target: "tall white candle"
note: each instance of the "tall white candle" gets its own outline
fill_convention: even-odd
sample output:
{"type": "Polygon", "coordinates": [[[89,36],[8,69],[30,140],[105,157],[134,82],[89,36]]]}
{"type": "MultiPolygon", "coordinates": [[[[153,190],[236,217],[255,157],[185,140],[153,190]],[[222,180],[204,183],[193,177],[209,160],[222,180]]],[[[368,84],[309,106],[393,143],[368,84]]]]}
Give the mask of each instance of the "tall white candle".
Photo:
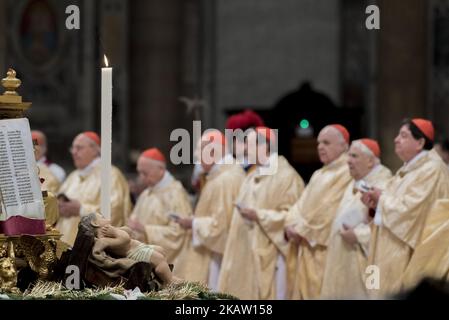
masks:
{"type": "Polygon", "coordinates": [[[111,186],[111,154],[112,132],[112,68],[108,67],[108,62],[106,56],[104,56],[106,67],[102,68],[101,95],[101,214],[107,219],[111,219],[111,204],[110,200],[111,186]]]}

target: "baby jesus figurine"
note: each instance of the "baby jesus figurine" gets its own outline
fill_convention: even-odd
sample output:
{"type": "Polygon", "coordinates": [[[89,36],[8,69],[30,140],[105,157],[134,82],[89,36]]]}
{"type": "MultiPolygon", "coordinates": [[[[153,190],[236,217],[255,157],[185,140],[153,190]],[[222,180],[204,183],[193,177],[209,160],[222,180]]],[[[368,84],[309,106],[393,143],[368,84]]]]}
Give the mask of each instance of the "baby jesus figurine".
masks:
{"type": "Polygon", "coordinates": [[[159,246],[146,244],[131,238],[132,230],[127,227],[115,227],[110,224],[110,221],[104,218],[100,214],[95,214],[95,218],[91,220],[91,224],[95,229],[95,236],[99,239],[101,239],[104,251],[112,256],[119,258],[127,258],[139,262],[146,262],[155,266],[154,271],[157,276],[162,280],[164,286],[176,281],[180,281],[181,280],[173,275],[167,262],[165,256],[164,249],[159,246]]]}

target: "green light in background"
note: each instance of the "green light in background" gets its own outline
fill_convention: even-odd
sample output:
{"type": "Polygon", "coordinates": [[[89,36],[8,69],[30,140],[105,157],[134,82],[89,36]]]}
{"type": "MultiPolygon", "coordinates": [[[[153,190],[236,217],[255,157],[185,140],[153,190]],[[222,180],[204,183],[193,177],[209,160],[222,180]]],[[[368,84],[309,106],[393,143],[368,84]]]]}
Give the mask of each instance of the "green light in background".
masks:
{"type": "Polygon", "coordinates": [[[310,125],[308,120],[307,119],[303,119],[299,122],[301,123],[299,124],[302,129],[306,129],[309,128],[309,124],[310,125]]]}

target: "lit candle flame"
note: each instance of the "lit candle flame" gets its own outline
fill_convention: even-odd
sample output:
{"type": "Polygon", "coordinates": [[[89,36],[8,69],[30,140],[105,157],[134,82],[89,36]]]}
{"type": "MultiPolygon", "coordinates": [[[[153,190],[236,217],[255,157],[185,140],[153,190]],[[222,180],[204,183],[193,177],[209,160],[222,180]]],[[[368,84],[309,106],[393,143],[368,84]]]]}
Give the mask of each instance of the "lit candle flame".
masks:
{"type": "Polygon", "coordinates": [[[108,60],[105,54],[104,57],[105,66],[108,67],[108,60]]]}

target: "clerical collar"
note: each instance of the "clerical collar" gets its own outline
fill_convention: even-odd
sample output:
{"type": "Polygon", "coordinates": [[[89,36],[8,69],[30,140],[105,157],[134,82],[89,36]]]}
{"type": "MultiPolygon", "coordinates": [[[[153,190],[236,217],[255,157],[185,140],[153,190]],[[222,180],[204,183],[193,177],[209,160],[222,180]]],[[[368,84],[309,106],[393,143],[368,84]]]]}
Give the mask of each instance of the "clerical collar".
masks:
{"type": "Polygon", "coordinates": [[[362,187],[363,186],[370,186],[367,184],[367,180],[380,170],[382,166],[379,164],[378,164],[372,168],[368,174],[367,174],[362,178],[358,180],[355,180],[353,186],[353,194],[356,194],[362,187]]]}
{"type": "Polygon", "coordinates": [[[149,190],[157,190],[162,189],[168,186],[174,179],[172,175],[166,169],[164,175],[161,180],[152,187],[149,187],[149,190]]]}
{"type": "Polygon", "coordinates": [[[332,168],[341,164],[341,163],[346,155],[346,152],[343,152],[341,155],[334,160],[328,164],[323,167],[327,168],[332,168]]]}
{"type": "MultiPolygon", "coordinates": [[[[275,152],[272,152],[268,158],[266,163],[262,164],[256,166],[255,174],[257,177],[262,176],[268,176],[267,171],[261,171],[264,170],[270,170],[270,168],[277,168],[278,164],[277,163],[279,154],[275,152]]],[[[254,172],[254,168],[252,171],[254,172]]]]}
{"type": "Polygon", "coordinates": [[[37,163],[40,164],[46,164],[47,160],[48,159],[44,156],[41,157],[41,158],[37,160],[37,163]]]}
{"type": "Polygon", "coordinates": [[[363,180],[366,181],[368,179],[380,170],[382,166],[379,164],[378,164],[374,166],[366,176],[361,179],[357,180],[356,182],[363,180]]]}
{"type": "Polygon", "coordinates": [[[79,175],[83,178],[84,178],[89,175],[94,168],[95,168],[98,163],[100,163],[100,157],[98,157],[94,159],[89,165],[82,169],[79,169],[79,175]]]}
{"type": "MultiPolygon", "coordinates": [[[[240,164],[245,171],[248,171],[252,165],[252,164],[249,163],[247,158],[246,157],[242,160],[244,161],[240,164]]],[[[236,160],[237,162],[237,159],[236,160]]]]}
{"type": "Polygon", "coordinates": [[[270,167],[273,162],[273,161],[277,161],[278,154],[276,152],[272,152],[274,153],[271,153],[267,160],[267,162],[258,166],[259,167],[266,168],[270,167]]]}
{"type": "Polygon", "coordinates": [[[218,171],[221,165],[226,164],[232,164],[236,161],[231,154],[226,154],[226,155],[214,164],[208,173],[208,174],[212,174],[217,171],[218,171]]]}
{"type": "Polygon", "coordinates": [[[427,150],[423,150],[419,153],[413,158],[408,162],[404,163],[404,169],[406,169],[408,168],[418,161],[418,160],[422,158],[428,154],[428,152],[427,150]]]}

